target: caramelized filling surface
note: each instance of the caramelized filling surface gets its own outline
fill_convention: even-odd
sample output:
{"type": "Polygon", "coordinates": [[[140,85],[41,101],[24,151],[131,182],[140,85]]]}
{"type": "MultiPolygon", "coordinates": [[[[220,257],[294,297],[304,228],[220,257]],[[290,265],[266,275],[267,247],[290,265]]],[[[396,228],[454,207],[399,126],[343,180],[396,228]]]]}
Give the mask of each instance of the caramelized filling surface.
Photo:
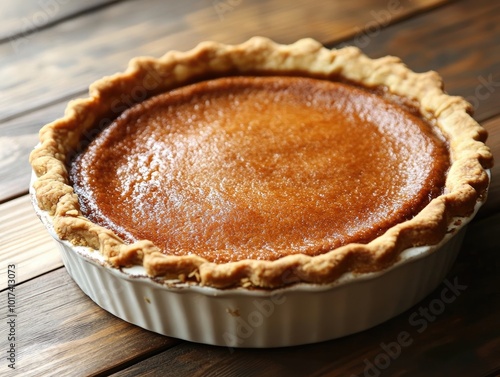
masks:
{"type": "Polygon", "coordinates": [[[412,217],[442,191],[449,160],[447,145],[428,123],[405,109],[371,92],[342,83],[299,77],[229,77],[196,83],[152,98],[127,110],[99,135],[72,163],[70,175],[84,215],[97,223],[112,229],[127,241],[150,239],[167,254],[178,255],[195,254],[219,263],[248,259],[274,260],[289,254],[301,253],[315,255],[351,242],[367,243],[395,224],[412,217]]]}

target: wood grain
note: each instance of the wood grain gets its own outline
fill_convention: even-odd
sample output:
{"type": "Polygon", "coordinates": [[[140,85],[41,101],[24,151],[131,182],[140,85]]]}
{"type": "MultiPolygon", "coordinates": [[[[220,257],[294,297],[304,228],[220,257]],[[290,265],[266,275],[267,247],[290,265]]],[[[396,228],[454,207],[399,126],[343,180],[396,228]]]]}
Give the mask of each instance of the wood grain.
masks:
{"type": "Polygon", "coordinates": [[[376,21],[373,15],[388,12],[390,23],[414,13],[447,2],[446,0],[400,0],[398,7],[391,6],[395,0],[360,0],[356,2],[309,1],[302,0],[291,3],[285,0],[242,2],[223,11],[216,5],[225,4],[229,0],[218,0],[214,2],[202,2],[194,0],[178,2],[168,2],[160,0],[144,0],[123,2],[54,26],[26,36],[14,49],[11,43],[0,44],[0,55],[6,68],[0,71],[0,120],[4,120],[26,111],[42,107],[86,90],[89,84],[101,77],[125,69],[127,63],[133,56],[144,55],[160,56],[172,49],[187,50],[204,40],[213,40],[229,43],[240,43],[257,34],[270,37],[280,42],[290,43],[302,37],[314,37],[323,42],[339,41],[351,37],[368,23],[376,21]]]}
{"type": "Polygon", "coordinates": [[[341,44],[344,45],[355,45],[363,49],[365,53],[374,58],[389,55],[398,56],[412,69],[418,72],[435,70],[443,77],[446,89],[450,94],[463,96],[474,106],[476,120],[483,121],[499,114],[500,86],[500,2],[487,0],[463,0],[440,8],[419,17],[414,17],[404,22],[370,34],[369,31],[341,44]]]}
{"type": "Polygon", "coordinates": [[[61,267],[62,263],[56,243],[51,237],[35,213],[31,204],[29,196],[27,195],[0,205],[0,224],[2,224],[0,231],[0,275],[2,278],[0,281],[0,291],[7,287],[6,271],[8,264],[15,264],[18,272],[16,278],[17,282],[21,283],[52,270],[61,267]]]}
{"type": "MultiPolygon", "coordinates": [[[[156,352],[173,346],[180,341],[152,333],[123,321],[104,311],[87,297],[71,279],[64,268],[62,268],[16,287],[15,291],[17,302],[17,329],[18,334],[16,376],[85,376],[108,374],[116,368],[121,368],[142,359],[152,352],[156,352]]],[[[7,339],[6,330],[8,326],[0,326],[0,339],[7,339]]],[[[2,294],[2,306],[7,307],[3,301],[6,296],[2,294]]]]}
{"type": "MultiPolygon", "coordinates": [[[[494,49],[500,42],[500,12],[493,12],[500,4],[479,0],[485,3],[480,9],[487,8],[492,12],[481,13],[473,1],[455,3],[452,8],[445,6],[397,25],[372,32],[368,46],[361,46],[370,55],[375,57],[387,54],[399,54],[413,68],[419,71],[436,70],[443,75],[450,93],[462,95],[477,104],[475,117],[480,121],[500,112],[496,105],[500,100],[500,90],[495,86],[491,85],[487,88],[481,83],[489,80],[490,76],[494,83],[500,85],[500,49],[494,49]],[[438,18],[444,18],[450,10],[455,16],[453,25],[466,25],[471,35],[485,35],[481,40],[482,52],[477,52],[477,42],[475,38],[458,38],[455,32],[449,32],[450,25],[437,22],[438,18]],[[439,58],[443,53],[441,46],[434,43],[432,38],[423,38],[421,34],[436,35],[445,34],[450,44],[460,46],[452,53],[448,53],[448,59],[439,58]],[[418,43],[425,54],[415,54],[413,48],[418,43]],[[480,54],[481,61],[476,65],[476,60],[469,57],[475,54],[480,54]],[[460,7],[461,11],[453,11],[454,7],[460,7]],[[408,22],[413,24],[412,28],[407,27],[408,22]],[[400,43],[393,42],[400,37],[400,43]],[[460,64],[461,69],[453,68],[460,64]]],[[[0,123],[0,153],[5,153],[6,157],[0,160],[0,202],[26,192],[30,168],[26,158],[37,140],[36,134],[41,125],[60,116],[67,100],[62,100],[52,105],[0,123]]],[[[377,12],[371,10],[371,19],[364,24],[363,29],[358,26],[352,28],[362,32],[357,38],[350,40],[345,44],[360,44],[364,35],[362,31],[369,32],[369,27],[377,16],[380,20],[382,9],[377,12]]],[[[90,71],[86,66],[83,72],[73,72],[82,85],[86,85],[92,80],[87,75],[90,71]],[[85,76],[90,80],[83,84],[85,76]]],[[[39,77],[32,85],[40,85],[40,91],[44,91],[45,82],[39,77]]],[[[98,42],[90,40],[80,45],[84,49],[91,49],[91,44],[98,42]]],[[[121,66],[128,58],[123,55],[123,60],[117,63],[118,57],[114,59],[116,66],[121,66]]],[[[157,47],[159,43],[153,42],[148,49],[157,47]]],[[[78,63],[68,71],[80,68],[78,63]]],[[[235,17],[236,8],[228,17],[235,17]]],[[[205,13],[214,9],[202,8],[205,13]]],[[[67,84],[60,86],[63,92],[67,84]]],[[[83,91],[76,96],[85,96],[83,91]]],[[[15,90],[23,90],[22,85],[15,90]]],[[[186,10],[178,9],[179,14],[186,10]]],[[[64,77],[71,84],[71,79],[64,77]]],[[[203,11],[193,11],[197,14],[203,11]]],[[[39,89],[32,88],[35,92],[39,89]]],[[[71,90],[66,94],[71,95],[71,90]]],[[[418,4],[422,6],[430,4],[418,4]]]]}
{"type": "MultiPolygon", "coordinates": [[[[55,244],[33,211],[27,192],[30,170],[26,157],[36,142],[40,126],[60,116],[68,99],[85,95],[88,84],[103,75],[124,69],[129,58],[143,54],[158,56],[170,49],[187,50],[202,40],[212,39],[230,43],[240,42],[257,33],[271,37],[280,42],[291,42],[302,36],[311,36],[330,46],[342,43],[359,45],[370,56],[397,55],[416,71],[436,70],[444,77],[449,93],[468,97],[476,108],[476,117],[490,133],[488,143],[498,161],[500,154],[499,64],[500,58],[499,2],[483,0],[444,1],[434,0],[401,0],[399,10],[388,14],[390,0],[330,1],[204,1],[165,2],[160,0],[120,2],[93,12],[82,12],[89,6],[107,1],[92,0],[85,2],[52,0],[61,5],[60,12],[48,25],[27,34],[10,22],[21,22],[39,12],[43,0],[26,0],[22,3],[6,0],[0,13],[0,37],[21,34],[17,51],[9,41],[0,44],[0,184],[0,257],[0,305],[6,309],[6,265],[13,262],[17,267],[17,370],[11,375],[34,376],[56,375],[85,376],[311,376],[376,376],[446,376],[500,376],[500,220],[500,165],[492,169],[493,179],[488,202],[470,225],[459,257],[447,279],[464,287],[452,302],[446,303],[437,314],[446,284],[442,284],[428,297],[398,317],[367,331],[340,339],[306,346],[272,349],[231,349],[190,343],[158,335],[129,324],[111,315],[94,304],[73,282],[63,267],[55,244]],[[392,357],[387,350],[405,332],[412,340],[392,357]],[[18,13],[6,12],[7,7],[17,7],[18,13]],[[385,367],[375,369],[383,360],[389,360],[385,367]]],[[[7,326],[0,326],[0,339],[7,339],[7,326]]]]}
{"type": "Polygon", "coordinates": [[[27,192],[31,173],[31,167],[28,160],[29,154],[38,142],[38,131],[43,125],[63,116],[66,102],[59,102],[54,105],[45,107],[40,110],[26,114],[6,122],[0,125],[0,204],[11,198],[27,192]]]}
{"type": "Polygon", "coordinates": [[[84,12],[88,12],[116,2],[116,0],[87,0],[84,2],[76,0],[23,0],[21,7],[18,0],[3,0],[1,5],[0,20],[0,43],[7,40],[14,45],[16,44],[16,39],[21,39],[43,28],[49,27],[56,23],[78,15],[84,12]]]}
{"type": "Polygon", "coordinates": [[[257,350],[236,349],[232,351],[226,348],[183,343],[117,373],[116,377],[134,376],[138,375],[153,376],[161,374],[165,376],[306,376],[374,376],[383,371],[382,376],[482,376],[498,368],[498,353],[500,349],[500,318],[497,314],[500,309],[500,293],[498,289],[500,282],[500,234],[498,230],[500,215],[473,224],[469,229],[460,256],[447,278],[448,283],[459,288],[453,302],[444,303],[442,299],[444,293],[448,301],[453,295],[445,282],[424,300],[399,316],[370,330],[340,339],[313,345],[286,348],[257,350]],[[398,338],[404,340],[399,351],[396,345],[398,338]],[[378,368],[377,364],[385,366],[388,359],[387,368],[378,368]],[[467,360],[459,363],[457,359],[467,360]]]}

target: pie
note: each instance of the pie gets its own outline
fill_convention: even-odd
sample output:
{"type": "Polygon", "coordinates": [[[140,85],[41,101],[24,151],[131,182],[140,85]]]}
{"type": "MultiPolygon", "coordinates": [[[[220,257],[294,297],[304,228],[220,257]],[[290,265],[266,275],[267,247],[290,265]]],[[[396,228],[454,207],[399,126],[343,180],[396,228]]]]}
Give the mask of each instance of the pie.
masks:
{"type": "Polygon", "coordinates": [[[90,86],[90,97],[70,102],[64,117],[42,128],[39,145],[29,157],[37,177],[34,187],[39,207],[52,215],[54,229],[60,238],[102,253],[111,269],[141,264],[149,276],[220,288],[236,287],[272,289],[296,283],[328,284],[347,272],[363,273],[383,270],[396,262],[403,249],[440,243],[458,218],[472,215],[477,204],[486,200],[492,156],[485,143],[487,132],[471,118],[471,107],[463,98],[446,95],[440,77],[434,72],[414,73],[395,57],[370,59],[353,46],[331,51],[310,38],[286,46],[258,36],[235,47],[207,41],[189,52],[170,52],[159,59],[135,58],[126,71],[100,80],[90,86]]]}

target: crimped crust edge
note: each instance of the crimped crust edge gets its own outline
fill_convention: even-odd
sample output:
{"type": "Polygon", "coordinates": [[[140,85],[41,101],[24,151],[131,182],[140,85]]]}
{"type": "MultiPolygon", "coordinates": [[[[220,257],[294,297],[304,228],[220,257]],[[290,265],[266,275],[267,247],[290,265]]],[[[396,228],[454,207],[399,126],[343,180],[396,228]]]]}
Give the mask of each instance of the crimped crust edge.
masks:
{"type": "Polygon", "coordinates": [[[40,132],[40,145],[30,154],[30,161],[37,178],[33,185],[39,207],[50,214],[56,232],[61,239],[68,240],[75,245],[87,246],[100,251],[112,268],[142,264],[149,276],[172,279],[189,280],[201,285],[222,288],[237,286],[267,288],[275,288],[299,282],[321,284],[333,282],[345,272],[369,272],[382,270],[395,262],[402,251],[410,247],[437,244],[444,238],[453,219],[470,215],[478,201],[484,201],[489,183],[489,178],[485,170],[492,166],[493,160],[490,150],[484,144],[488,133],[471,117],[472,108],[463,98],[449,95],[444,92],[442,80],[436,72],[416,73],[407,68],[399,59],[391,56],[378,59],[370,59],[354,46],[331,51],[312,39],[302,39],[291,45],[280,45],[262,37],[255,37],[239,45],[226,45],[214,42],[204,42],[188,52],[171,51],[158,59],[143,57],[133,59],[125,72],[103,78],[90,86],[89,98],[74,100],[68,104],[64,117],[44,126],[40,132]],[[148,97],[186,84],[204,74],[222,75],[234,71],[244,74],[250,72],[300,72],[328,77],[338,77],[367,86],[379,86],[394,94],[407,98],[417,104],[422,115],[434,123],[449,140],[452,163],[446,180],[445,193],[436,198],[415,217],[393,227],[381,236],[366,244],[348,244],[318,256],[290,255],[275,261],[246,260],[222,264],[212,263],[198,256],[166,256],[152,242],[144,240],[128,245],[111,231],[91,222],[82,215],[77,197],[69,183],[66,165],[72,155],[80,150],[82,140],[89,140],[127,107],[148,97]]]}

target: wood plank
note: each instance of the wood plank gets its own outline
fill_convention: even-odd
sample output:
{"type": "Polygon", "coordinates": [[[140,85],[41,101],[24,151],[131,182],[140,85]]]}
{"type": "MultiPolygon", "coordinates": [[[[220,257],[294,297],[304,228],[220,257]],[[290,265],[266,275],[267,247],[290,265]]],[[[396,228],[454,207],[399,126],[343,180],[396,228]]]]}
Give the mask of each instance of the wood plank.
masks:
{"type": "Polygon", "coordinates": [[[27,192],[30,177],[31,167],[28,160],[29,154],[38,142],[38,131],[44,125],[64,115],[65,102],[60,102],[50,106],[46,107],[38,111],[28,113],[4,123],[0,125],[0,204],[8,199],[27,192]]]}
{"type": "Polygon", "coordinates": [[[17,276],[17,281],[20,283],[62,266],[60,255],[55,242],[49,234],[35,213],[31,204],[29,196],[27,195],[0,205],[0,224],[2,224],[0,231],[0,275],[2,279],[0,282],[0,290],[7,288],[7,279],[3,279],[7,272],[7,266],[10,264],[16,264],[17,276]]]}
{"type": "Polygon", "coordinates": [[[500,258],[498,251],[500,247],[500,213],[493,217],[473,224],[469,229],[460,255],[453,269],[447,278],[448,284],[459,288],[454,295],[444,282],[432,294],[409,310],[397,317],[368,331],[331,341],[311,345],[287,348],[254,350],[248,349],[232,349],[185,343],[165,351],[115,374],[114,377],[121,377],[141,375],[152,376],[160,374],[164,376],[273,376],[299,375],[304,376],[396,376],[407,375],[438,376],[484,376],[500,369],[498,354],[500,347],[500,258]],[[445,304],[443,297],[450,302],[445,304]]]}
{"type": "Polygon", "coordinates": [[[84,2],[76,0],[24,0],[21,2],[17,0],[3,0],[0,6],[0,42],[6,40],[15,44],[14,39],[26,37],[40,29],[45,28],[61,21],[79,14],[83,12],[87,12],[115,2],[117,0],[88,0],[84,2]]]}
{"type": "Polygon", "coordinates": [[[369,30],[353,39],[346,41],[340,45],[355,45],[363,49],[365,53],[374,58],[389,55],[398,56],[412,69],[418,72],[436,70],[443,76],[447,91],[451,94],[463,96],[473,104],[476,118],[480,121],[499,115],[500,88],[500,2],[487,0],[463,0],[435,10],[419,17],[414,17],[402,23],[388,27],[382,30],[369,30]]]}
{"type": "MultiPolygon", "coordinates": [[[[500,91],[495,87],[486,88],[480,84],[491,77],[500,86],[500,55],[500,49],[493,48],[500,42],[499,16],[500,12],[493,12],[500,4],[479,0],[485,3],[482,8],[476,7],[474,1],[462,2],[441,8],[417,18],[418,24],[408,30],[406,24],[415,22],[413,19],[380,31],[377,35],[373,35],[370,44],[364,48],[368,54],[374,57],[386,54],[397,54],[397,49],[401,49],[403,59],[413,68],[419,71],[436,70],[444,76],[448,90],[453,94],[463,95],[473,101],[482,98],[476,107],[475,117],[481,122],[493,113],[498,114],[499,110],[496,104],[500,99],[500,91]],[[454,33],[447,33],[447,25],[440,24],[435,18],[434,14],[439,12],[440,16],[446,18],[446,10],[459,7],[463,10],[450,12],[462,19],[454,19],[457,25],[466,24],[472,35],[485,34],[484,50],[493,51],[489,53],[476,52],[476,38],[456,38],[454,33]],[[454,60],[438,58],[443,49],[438,45],[431,43],[429,38],[422,38],[421,33],[427,32],[430,28],[434,34],[446,34],[450,44],[455,44],[455,38],[459,47],[453,54],[454,60]],[[415,46],[420,40],[428,60],[422,55],[413,54],[414,49],[408,49],[405,45],[415,46]],[[396,47],[391,44],[392,37],[395,41],[400,29],[405,37],[396,47]],[[479,17],[475,8],[493,10],[479,17]],[[469,56],[481,53],[481,61],[479,65],[469,56]],[[460,65],[462,70],[455,69],[452,65],[460,65]],[[484,24],[493,26],[483,30],[484,24]]],[[[66,102],[65,100],[43,109],[0,123],[0,152],[6,156],[0,163],[0,203],[10,197],[19,195],[26,191],[29,168],[27,157],[37,139],[36,134],[41,125],[61,115],[66,102]]],[[[348,43],[356,44],[355,38],[348,43]]],[[[81,91],[80,96],[85,94],[81,91]]]]}
{"type": "Polygon", "coordinates": [[[171,49],[187,50],[204,40],[213,40],[229,43],[242,42],[257,34],[270,37],[280,42],[292,42],[302,37],[309,36],[324,42],[338,41],[353,35],[370,22],[375,22],[379,14],[387,13],[389,23],[424,9],[448,2],[450,0],[401,0],[394,6],[395,0],[362,0],[355,2],[310,1],[302,0],[291,3],[283,0],[244,2],[231,6],[227,0],[205,3],[194,0],[179,2],[167,2],[160,0],[145,0],[140,2],[123,2],[37,32],[17,41],[15,48],[11,43],[0,44],[0,54],[5,68],[0,72],[0,119],[4,120],[26,111],[41,107],[83,91],[96,79],[123,69],[132,57],[140,55],[160,56],[171,49]],[[229,7],[220,8],[224,4],[229,7]]]}
{"type": "MultiPolygon", "coordinates": [[[[86,376],[104,374],[118,367],[130,364],[145,357],[152,352],[169,348],[179,343],[179,341],[144,330],[119,319],[108,313],[92,302],[71,279],[64,268],[62,268],[16,287],[16,332],[18,336],[16,343],[16,376],[86,376]]],[[[7,326],[0,326],[0,339],[7,339],[7,326]]],[[[7,368],[5,358],[3,367],[7,368]]]]}

